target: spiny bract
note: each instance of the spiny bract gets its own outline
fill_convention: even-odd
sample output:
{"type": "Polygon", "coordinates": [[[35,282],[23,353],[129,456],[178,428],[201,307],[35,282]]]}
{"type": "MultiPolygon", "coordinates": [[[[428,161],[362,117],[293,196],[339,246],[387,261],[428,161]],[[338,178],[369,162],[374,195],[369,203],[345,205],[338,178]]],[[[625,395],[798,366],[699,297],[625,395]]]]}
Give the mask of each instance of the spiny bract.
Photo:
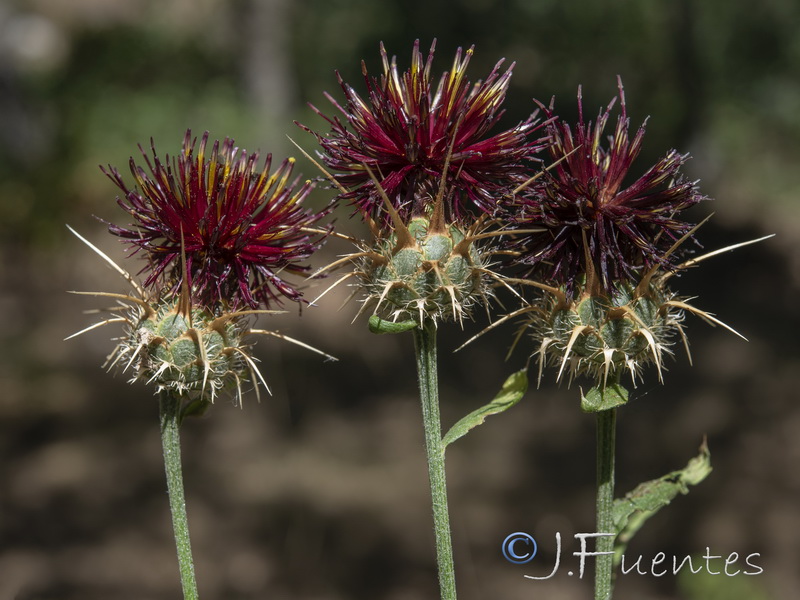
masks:
{"type": "Polygon", "coordinates": [[[380,312],[383,306],[393,320],[415,320],[420,324],[426,319],[461,320],[476,302],[486,302],[490,293],[485,280],[488,274],[487,261],[470,238],[458,225],[452,224],[433,230],[427,217],[414,217],[406,230],[410,235],[404,240],[395,233],[378,240],[375,248],[365,254],[360,266],[361,282],[368,296],[365,302],[376,303],[375,313],[380,312]]]}
{"type": "Polygon", "coordinates": [[[664,355],[669,353],[676,334],[683,337],[682,322],[684,318],[683,303],[674,300],[673,294],[656,278],[635,286],[629,281],[618,282],[610,293],[601,292],[597,286],[592,294],[583,282],[575,284],[579,290],[572,301],[563,293],[546,293],[532,315],[530,325],[533,329],[535,339],[540,341],[539,353],[540,375],[545,362],[551,362],[559,367],[559,379],[568,366],[571,379],[578,375],[585,374],[595,378],[598,384],[604,386],[610,379],[615,380],[623,370],[628,370],[634,382],[642,366],[654,362],[661,378],[664,355]]]}
{"type": "Polygon", "coordinates": [[[158,391],[170,391],[184,395],[191,400],[203,403],[213,400],[220,391],[235,388],[241,398],[241,384],[253,370],[252,359],[247,353],[247,347],[242,345],[242,337],[245,330],[239,312],[216,315],[206,309],[195,306],[183,309],[180,301],[162,300],[153,304],[143,303],[132,308],[133,314],[129,315],[127,331],[109,358],[110,367],[123,363],[125,369],[134,367],[133,379],[155,384],[158,391]]]}

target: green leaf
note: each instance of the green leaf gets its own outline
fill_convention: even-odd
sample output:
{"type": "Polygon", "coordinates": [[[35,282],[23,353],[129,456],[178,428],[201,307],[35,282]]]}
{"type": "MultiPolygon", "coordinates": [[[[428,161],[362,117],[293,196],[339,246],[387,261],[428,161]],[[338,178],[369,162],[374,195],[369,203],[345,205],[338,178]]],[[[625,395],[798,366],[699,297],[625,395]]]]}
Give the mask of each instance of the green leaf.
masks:
{"type": "Polygon", "coordinates": [[[591,388],[587,394],[581,396],[581,408],[584,412],[591,413],[607,410],[626,404],[628,401],[628,392],[620,383],[614,383],[603,387],[599,386],[591,388]]]}
{"type": "Polygon", "coordinates": [[[384,320],[376,315],[372,315],[369,319],[368,328],[369,326],[369,331],[375,334],[393,334],[400,333],[414,329],[418,327],[417,321],[411,320],[395,322],[384,320]]]}
{"type": "Polygon", "coordinates": [[[663,477],[640,484],[623,498],[614,501],[612,512],[617,534],[615,546],[615,563],[618,563],[630,540],[649,518],[653,516],[662,508],[667,505],[679,494],[687,494],[690,486],[696,485],[705,479],[711,471],[710,454],[706,441],[704,439],[698,455],[690,460],[684,469],[671,472],[663,477]]]}
{"type": "Polygon", "coordinates": [[[472,429],[485,421],[486,417],[503,412],[520,401],[528,388],[527,368],[514,373],[506,379],[501,389],[491,402],[470,413],[452,426],[443,439],[443,448],[465,435],[472,429]]]}

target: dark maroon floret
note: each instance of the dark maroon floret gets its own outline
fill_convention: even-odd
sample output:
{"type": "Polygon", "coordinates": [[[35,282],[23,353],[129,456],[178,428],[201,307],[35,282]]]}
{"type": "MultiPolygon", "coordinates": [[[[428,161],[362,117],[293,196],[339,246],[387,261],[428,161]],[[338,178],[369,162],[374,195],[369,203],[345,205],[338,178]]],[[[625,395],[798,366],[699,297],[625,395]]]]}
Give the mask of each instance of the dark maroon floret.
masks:
{"type": "Polygon", "coordinates": [[[159,159],[151,141],[152,157],[142,150],[147,170],[130,160],[130,170],[138,187],[128,188],[116,168],[102,169],[124,193],[118,204],[135,219],[128,228],[111,224],[108,230],[147,254],[145,287],[167,285],[177,291],[182,282],[181,251],[183,245],[194,302],[209,306],[248,307],[269,306],[284,298],[300,302],[302,294],[283,278],[288,274],[304,274],[309,268],[299,264],[319,247],[322,236],[314,226],[326,212],[305,211],[301,205],[313,187],[308,181],[298,187],[298,178],[290,181],[294,160],[288,158],[270,175],[271,155],[267,155],[263,168],[258,169],[259,153],[248,154],[235,147],[233,140],[215,141],[206,156],[208,133],[204,134],[198,145],[187,130],[181,153],[175,158],[159,159]]]}

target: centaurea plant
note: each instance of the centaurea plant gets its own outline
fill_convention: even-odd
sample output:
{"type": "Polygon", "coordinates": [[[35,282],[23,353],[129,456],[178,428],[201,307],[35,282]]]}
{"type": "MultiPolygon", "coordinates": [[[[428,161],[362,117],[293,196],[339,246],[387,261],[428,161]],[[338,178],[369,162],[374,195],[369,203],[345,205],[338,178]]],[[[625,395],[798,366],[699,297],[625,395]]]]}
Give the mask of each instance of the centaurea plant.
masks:
{"type": "Polygon", "coordinates": [[[350,265],[316,300],[345,281],[354,286],[373,334],[412,333],[417,368],[431,493],[441,600],[457,599],[445,472],[445,448],[487,418],[516,404],[527,390],[527,368],[511,375],[491,402],[462,418],[443,435],[439,412],[437,328],[470,319],[480,308],[492,319],[492,303],[499,290],[511,293],[523,306],[494,321],[487,329],[524,316],[515,341],[531,338],[541,380],[546,367],[555,367],[557,381],[588,377],[594,385],[581,399],[581,410],[597,415],[597,532],[608,534],[597,541],[595,600],[610,600],[615,561],[647,518],[710,473],[706,444],[686,468],[640,486],[614,501],[615,410],[629,401],[624,376],[635,386],[651,365],[659,382],[676,340],[689,349],[683,322],[688,313],[736,332],[671,289],[673,276],[715,255],[753,242],[731,246],[690,259],[687,255],[700,225],[683,220],[681,212],[707,199],[680,171],[689,156],[671,150],[635,180],[628,176],[644,142],[644,123],[632,137],[623,88],[594,121],[586,122],[579,90],[577,125],[559,120],[551,103],[508,129],[497,131],[513,67],[498,62],[485,79],[470,84],[465,75],[474,50],[458,50],[451,67],[436,82],[432,76],[435,41],[426,57],[416,42],[408,69],[402,72],[381,44],[382,73],[376,78],[363,66],[365,96],[339,77],[345,101],[326,95],[340,115],[331,117],[311,106],[330,126],[324,133],[300,124],[319,143],[318,160],[306,154],[339,193],[327,210],[313,211],[302,206],[314,184],[292,176],[294,161],[288,158],[273,171],[270,155],[259,168],[259,156],[238,150],[230,139],[208,145],[208,133],[198,143],[188,131],[177,157],[143,153],[144,167],[130,160],[133,188],[113,166],[103,171],[123,193],[116,201],[134,222],[108,228],[145,262],[135,277],[77,234],[128,282],[132,293],[79,292],[115,300],[108,317],[75,334],[118,323],[125,330],[107,363],[154,387],[160,399],[162,441],[184,598],[197,598],[181,472],[179,426],[186,417],[203,413],[219,395],[230,391],[240,404],[245,384],[267,386],[250,351],[252,335],[270,335],[314,349],[279,333],[250,326],[256,315],[274,313],[285,302],[304,303],[303,294],[286,276],[316,277],[350,265]],[[370,228],[369,240],[345,236],[319,224],[336,203],[343,203],[370,228]],[[313,273],[305,262],[328,237],[348,240],[355,249],[313,273]],[[616,106],[620,110],[611,136],[604,134],[616,106]],[[540,153],[547,152],[551,164],[542,170],[540,153]],[[535,299],[525,300],[528,287],[537,290],[535,299]]]}
{"type": "Polygon", "coordinates": [[[304,274],[309,269],[301,263],[319,248],[327,232],[316,225],[328,211],[317,212],[301,207],[313,184],[290,181],[294,160],[286,160],[270,175],[271,156],[258,168],[259,155],[238,151],[231,139],[214,143],[207,155],[208,133],[198,143],[188,131],[178,157],[159,159],[154,147],[150,158],[142,151],[149,173],[131,158],[130,169],[138,188],[128,188],[119,172],[112,167],[103,171],[125,194],[116,201],[135,221],[126,227],[109,224],[109,231],[126,241],[145,258],[142,284],[82,236],[75,234],[125,278],[135,295],[101,292],[77,292],[116,300],[109,316],[75,335],[109,324],[121,324],[125,332],[106,362],[109,369],[118,366],[131,374],[131,382],[142,381],[154,387],[159,397],[162,445],[184,599],[196,599],[198,594],[192,558],[182,477],[179,426],[186,417],[204,413],[218,395],[229,390],[241,404],[244,384],[268,388],[251,353],[251,339],[256,335],[269,335],[312,348],[277,332],[253,328],[250,322],[255,315],[283,312],[269,308],[284,300],[303,302],[301,291],[284,279],[284,273],[304,274]]]}
{"type": "Polygon", "coordinates": [[[545,231],[509,237],[509,253],[528,271],[521,283],[535,286],[542,295],[510,316],[528,315],[519,333],[530,333],[539,362],[539,379],[546,365],[557,367],[557,379],[588,376],[595,384],[581,399],[581,410],[597,415],[597,532],[607,534],[597,540],[595,600],[611,599],[614,564],[630,539],[647,518],[690,486],[699,483],[710,471],[709,454],[704,442],[700,455],[682,471],[642,485],[622,499],[614,501],[615,410],[629,400],[621,377],[627,372],[634,387],[648,365],[654,365],[657,378],[662,381],[665,362],[678,338],[689,352],[683,322],[687,312],[740,335],[711,314],[697,308],[671,290],[668,284],[674,275],[714,255],[750,243],[739,244],[689,260],[681,259],[699,226],[681,220],[680,212],[706,199],[679,171],[689,156],[672,150],[626,187],[624,181],[640,151],[645,131],[643,124],[631,140],[622,83],[618,79],[620,111],[613,134],[604,139],[604,131],[616,99],[593,122],[585,123],[580,89],[578,95],[579,121],[574,128],[553,118],[552,108],[546,108],[552,165],[537,182],[509,200],[504,212],[512,229],[528,230],[537,226],[545,231]]]}
{"type": "Polygon", "coordinates": [[[525,177],[543,143],[532,136],[540,126],[533,115],[510,129],[490,134],[500,117],[512,67],[501,73],[499,62],[485,80],[472,84],[464,78],[473,50],[457,51],[451,70],[444,73],[435,88],[431,77],[434,44],[425,60],[417,42],[413,49],[410,68],[401,73],[394,58],[390,60],[381,44],[383,74],[372,78],[363,66],[367,95],[365,100],[349,85],[340,80],[346,99],[344,106],[328,96],[344,118],[323,116],[332,128],[325,134],[312,131],[321,147],[321,168],[339,191],[339,201],[349,201],[373,232],[372,240],[352,240],[357,250],[321,270],[326,271],[351,263],[356,268],[333,284],[353,279],[361,291],[362,311],[372,310],[369,329],[375,333],[413,332],[432,499],[441,599],[455,600],[456,590],[445,478],[444,448],[490,414],[504,410],[521,398],[527,384],[524,371],[512,376],[490,406],[465,417],[443,437],[439,414],[436,332],[441,324],[464,321],[479,307],[488,309],[496,287],[505,285],[502,276],[493,271],[495,239],[502,235],[492,217],[500,200],[525,183],[525,177]]]}

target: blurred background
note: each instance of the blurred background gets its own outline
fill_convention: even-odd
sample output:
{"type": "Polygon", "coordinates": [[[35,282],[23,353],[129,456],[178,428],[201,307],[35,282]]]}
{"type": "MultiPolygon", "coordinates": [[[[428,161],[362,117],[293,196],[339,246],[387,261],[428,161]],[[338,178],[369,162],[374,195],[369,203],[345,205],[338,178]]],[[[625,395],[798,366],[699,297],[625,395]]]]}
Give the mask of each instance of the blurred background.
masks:
{"type": "MultiPolygon", "coordinates": [[[[296,153],[286,134],[311,151],[314,140],[291,121],[325,129],[306,102],[333,113],[322,92],[341,98],[334,69],[363,92],[360,62],[380,72],[379,41],[407,67],[413,41],[438,39],[434,73],[448,69],[457,46],[477,45],[468,77],[483,78],[500,57],[517,62],[508,96],[506,126],[514,124],[552,96],[562,117],[574,120],[579,83],[590,115],[616,95],[616,74],[622,75],[634,127],[651,114],[638,174],[672,147],[694,155],[686,170],[714,200],[696,208],[693,219],[716,213],[698,236],[708,250],[775,232],[776,238],[715,259],[675,280],[676,289],[742,332],[748,343],[690,317],[693,368],[679,351],[661,386],[651,378],[636,389],[618,421],[618,492],[683,466],[707,435],[715,469],[706,481],[653,518],[628,548],[629,556],[720,555],[757,553],[763,575],[622,576],[616,597],[643,600],[782,600],[796,597],[800,586],[800,419],[797,339],[800,239],[800,5],[795,0],[691,2],[423,0],[4,0],[0,5],[0,551],[0,599],[165,600],[180,596],[157,426],[157,402],[149,390],[99,369],[119,333],[108,327],[63,343],[62,339],[93,321],[81,311],[99,306],[95,299],[66,295],[68,289],[126,292],[126,284],[65,229],[67,222],[119,261],[123,248],[96,218],[127,222],[114,200],[118,191],[97,168],[110,163],[126,174],[128,158],[153,137],[160,155],[178,152],[186,128],[281,157],[296,153]]],[[[207,599],[399,600],[437,597],[427,478],[410,335],[371,337],[340,289],[316,306],[262,322],[340,357],[336,364],[276,340],[260,342],[255,350],[274,393],[259,404],[251,393],[241,409],[224,400],[182,428],[188,506],[201,595],[207,599]]],[[[577,387],[556,386],[549,372],[538,390],[449,449],[448,464],[454,542],[461,599],[591,598],[591,581],[560,573],[548,581],[528,581],[523,574],[546,575],[553,565],[555,531],[565,539],[564,562],[575,548],[572,534],[594,530],[594,419],[579,412],[577,387]],[[508,564],[500,554],[500,542],[513,531],[530,531],[540,542],[540,557],[525,567],[508,564]]],[[[440,337],[442,406],[445,427],[491,398],[509,373],[523,366],[532,348],[521,347],[505,362],[514,327],[499,328],[455,355],[451,351],[487,323],[483,314],[472,325],[444,328],[440,337]]],[[[313,264],[319,266],[350,248],[332,240],[313,264]]],[[[344,231],[358,229],[343,209],[337,219],[344,231]]],[[[298,157],[304,175],[317,176],[314,166],[298,157]]],[[[313,200],[321,207],[330,195],[322,189],[313,200]]]]}

